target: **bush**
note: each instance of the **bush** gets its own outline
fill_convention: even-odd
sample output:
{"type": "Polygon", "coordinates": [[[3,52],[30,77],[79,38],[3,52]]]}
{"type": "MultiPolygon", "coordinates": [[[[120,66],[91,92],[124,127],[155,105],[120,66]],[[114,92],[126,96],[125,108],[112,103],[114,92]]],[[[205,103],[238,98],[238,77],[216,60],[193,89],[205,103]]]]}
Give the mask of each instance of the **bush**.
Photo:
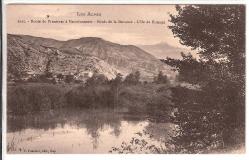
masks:
{"type": "Polygon", "coordinates": [[[11,87],[8,87],[7,102],[7,108],[8,112],[21,113],[29,113],[43,111],[47,111],[53,109],[58,109],[63,107],[64,105],[64,97],[65,89],[62,88],[51,84],[31,84],[29,85],[23,85],[11,87]]]}
{"type": "Polygon", "coordinates": [[[82,108],[94,108],[111,107],[113,102],[112,93],[111,95],[110,87],[107,85],[97,85],[93,86],[84,86],[86,87],[81,86],[72,90],[66,94],[67,106],[77,107],[82,108]]]}
{"type": "Polygon", "coordinates": [[[70,83],[74,81],[74,76],[72,75],[66,75],[65,77],[65,81],[66,83],[70,83]]]}
{"type": "Polygon", "coordinates": [[[88,78],[86,81],[86,86],[90,86],[104,84],[108,83],[108,80],[106,76],[102,74],[100,74],[94,73],[92,77],[88,78]]]}
{"type": "Polygon", "coordinates": [[[158,74],[158,76],[154,78],[154,83],[161,84],[168,84],[169,82],[167,75],[164,75],[162,71],[161,70],[158,74]]]}
{"type": "Polygon", "coordinates": [[[139,82],[140,78],[140,72],[138,71],[134,72],[136,73],[131,73],[128,75],[126,77],[124,81],[124,83],[129,84],[137,84],[141,82],[139,82]]]}

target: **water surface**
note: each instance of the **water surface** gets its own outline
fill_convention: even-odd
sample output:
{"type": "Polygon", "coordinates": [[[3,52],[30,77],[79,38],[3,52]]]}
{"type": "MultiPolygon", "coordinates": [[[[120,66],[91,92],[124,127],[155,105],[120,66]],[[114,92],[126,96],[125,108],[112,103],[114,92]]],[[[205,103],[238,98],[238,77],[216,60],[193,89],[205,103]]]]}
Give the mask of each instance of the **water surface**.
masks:
{"type": "Polygon", "coordinates": [[[124,142],[129,142],[134,137],[138,137],[140,132],[149,131],[156,135],[155,137],[142,137],[151,144],[161,145],[161,141],[167,134],[165,128],[170,128],[170,125],[166,123],[152,123],[147,120],[146,116],[130,115],[107,111],[99,110],[92,111],[88,110],[80,110],[72,111],[66,110],[68,111],[62,111],[58,113],[54,111],[25,115],[26,116],[15,116],[10,114],[8,117],[8,132],[7,136],[8,146],[8,153],[68,153],[66,154],[75,153],[108,153],[114,147],[119,147],[124,142]]]}

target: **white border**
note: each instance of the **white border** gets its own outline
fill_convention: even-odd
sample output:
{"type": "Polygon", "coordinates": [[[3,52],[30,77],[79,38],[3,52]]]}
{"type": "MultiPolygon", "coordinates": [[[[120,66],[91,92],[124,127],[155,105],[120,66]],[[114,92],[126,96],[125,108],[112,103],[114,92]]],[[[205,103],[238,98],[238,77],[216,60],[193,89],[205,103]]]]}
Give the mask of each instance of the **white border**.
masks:
{"type": "MultiPolygon", "coordinates": [[[[234,160],[232,159],[240,160],[244,160],[249,159],[248,151],[246,154],[229,154],[191,155],[160,155],[150,154],[130,155],[132,154],[126,155],[118,154],[114,155],[108,154],[58,154],[54,155],[48,154],[28,154],[30,155],[22,154],[6,154],[6,133],[6,115],[6,78],[7,58],[6,27],[6,5],[9,4],[42,4],[40,3],[47,4],[109,4],[247,4],[245,0],[191,0],[142,0],[104,0],[66,0],[3,0],[2,7],[2,15],[3,13],[2,22],[2,34],[3,39],[2,46],[3,47],[2,54],[3,67],[2,82],[2,108],[3,113],[2,118],[3,122],[2,125],[3,129],[2,136],[2,154],[3,152],[2,159],[5,160],[15,160],[19,159],[28,160],[50,160],[73,159],[77,160],[88,159],[95,159],[93,160],[106,159],[110,160],[119,159],[124,160],[129,159],[138,160],[143,159],[147,160],[156,159],[160,160],[166,159],[173,160],[177,159],[181,160],[192,159],[190,160],[203,159],[208,159],[212,158],[214,160],[219,159],[234,160]]],[[[249,121],[248,115],[249,110],[246,108],[246,133],[249,133],[248,125],[249,121]]],[[[247,36],[248,28],[248,8],[246,5],[246,34],[247,36]]],[[[246,79],[246,106],[248,106],[248,87],[249,83],[246,79]]],[[[248,75],[248,59],[246,55],[246,75],[248,75]]],[[[246,53],[247,53],[249,43],[246,35],[246,53]]],[[[248,146],[248,139],[246,135],[246,146],[248,146]]]]}
{"type": "Polygon", "coordinates": [[[214,0],[3,0],[3,3],[7,4],[20,3],[26,3],[37,4],[41,3],[52,4],[76,4],[245,4],[246,2],[246,0],[218,0],[220,1],[214,0]]]}
{"type": "Polygon", "coordinates": [[[6,100],[7,90],[6,92],[7,85],[6,81],[7,65],[7,46],[6,39],[7,41],[6,34],[6,18],[5,5],[3,1],[2,6],[2,159],[5,160],[4,157],[5,159],[4,155],[6,155],[6,149],[7,145],[6,140],[7,142],[6,137],[6,117],[7,114],[6,109],[6,100]]]}

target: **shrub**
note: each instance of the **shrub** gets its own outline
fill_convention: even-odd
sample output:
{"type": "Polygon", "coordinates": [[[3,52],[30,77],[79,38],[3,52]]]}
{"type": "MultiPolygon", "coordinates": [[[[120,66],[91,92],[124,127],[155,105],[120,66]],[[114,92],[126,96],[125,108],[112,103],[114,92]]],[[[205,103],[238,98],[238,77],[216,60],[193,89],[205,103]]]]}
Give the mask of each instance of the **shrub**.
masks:
{"type": "Polygon", "coordinates": [[[168,84],[169,82],[167,75],[163,75],[163,73],[161,70],[158,74],[158,76],[154,78],[154,83],[161,84],[168,84]]]}
{"type": "Polygon", "coordinates": [[[72,75],[66,75],[65,77],[65,81],[66,83],[70,83],[74,81],[74,76],[72,75]]]}
{"type": "Polygon", "coordinates": [[[129,84],[137,84],[141,82],[139,82],[140,78],[140,72],[138,71],[134,72],[136,73],[131,73],[128,75],[126,77],[124,81],[124,83],[129,84]]]}
{"type": "Polygon", "coordinates": [[[7,108],[8,112],[21,113],[30,113],[35,112],[44,111],[52,109],[58,109],[63,107],[64,105],[64,97],[65,89],[51,84],[32,84],[28,85],[23,85],[11,87],[8,87],[7,102],[7,108]]]}
{"type": "Polygon", "coordinates": [[[72,90],[66,94],[67,106],[70,106],[82,108],[94,108],[111,107],[113,102],[112,95],[110,89],[111,88],[107,85],[97,85],[93,86],[84,86],[86,87],[81,86],[72,90]]]}
{"type": "Polygon", "coordinates": [[[95,85],[106,84],[108,81],[107,77],[105,75],[101,74],[94,73],[92,77],[88,78],[86,81],[86,86],[91,86],[95,85]]]}

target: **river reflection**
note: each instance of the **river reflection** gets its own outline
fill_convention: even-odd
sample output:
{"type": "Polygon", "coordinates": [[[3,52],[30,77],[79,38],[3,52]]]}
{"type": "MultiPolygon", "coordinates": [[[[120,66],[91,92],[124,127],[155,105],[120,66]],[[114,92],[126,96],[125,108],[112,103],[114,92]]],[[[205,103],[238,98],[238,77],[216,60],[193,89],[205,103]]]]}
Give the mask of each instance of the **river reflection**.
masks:
{"type": "MultiPolygon", "coordinates": [[[[8,114],[8,132],[7,137],[8,149],[8,153],[82,153],[107,153],[113,148],[111,147],[120,146],[122,142],[130,140],[138,134],[135,133],[141,132],[147,129],[154,129],[153,124],[146,120],[146,116],[140,115],[134,115],[119,113],[108,110],[65,110],[57,112],[53,111],[25,115],[15,116],[8,114]]],[[[159,143],[158,139],[151,140],[159,143]]]]}

